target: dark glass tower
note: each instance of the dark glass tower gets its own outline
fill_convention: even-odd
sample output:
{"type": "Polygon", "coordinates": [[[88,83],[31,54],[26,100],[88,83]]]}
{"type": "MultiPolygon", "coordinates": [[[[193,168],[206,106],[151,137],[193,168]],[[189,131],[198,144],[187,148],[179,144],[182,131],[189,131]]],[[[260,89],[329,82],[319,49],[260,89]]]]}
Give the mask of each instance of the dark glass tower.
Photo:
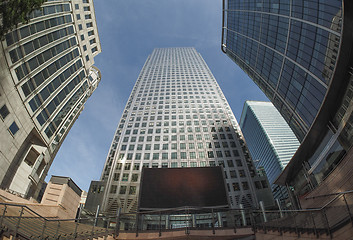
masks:
{"type": "Polygon", "coordinates": [[[342,1],[330,0],[295,1],[287,0],[278,1],[261,0],[247,1],[229,0],[225,6],[225,21],[223,34],[222,50],[244,70],[264,92],[277,108],[289,124],[299,139],[302,140],[310,128],[320,108],[333,77],[333,71],[337,63],[337,55],[342,33],[342,1]]]}
{"type": "MultiPolygon", "coordinates": [[[[338,165],[349,152],[353,144],[352,137],[352,127],[351,106],[352,96],[351,92],[352,76],[352,25],[353,1],[327,0],[224,0],[223,9],[222,50],[244,70],[265,93],[288,123],[302,144],[277,181],[282,184],[287,184],[294,187],[295,193],[300,196],[312,191],[334,171],[339,171],[338,165]]],[[[338,182],[334,187],[325,189],[326,192],[342,190],[338,182]]]]}

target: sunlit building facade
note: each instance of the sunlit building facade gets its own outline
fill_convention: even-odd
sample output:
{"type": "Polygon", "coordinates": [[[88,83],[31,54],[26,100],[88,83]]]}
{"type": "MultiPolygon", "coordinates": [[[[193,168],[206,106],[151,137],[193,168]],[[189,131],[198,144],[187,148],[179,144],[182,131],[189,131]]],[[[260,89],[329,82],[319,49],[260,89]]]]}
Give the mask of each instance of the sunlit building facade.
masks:
{"type": "Polygon", "coordinates": [[[353,6],[352,1],[332,0],[310,0],[300,1],[288,0],[274,1],[264,0],[248,1],[229,0],[224,1],[223,14],[222,50],[248,74],[272,102],[287,122],[302,144],[278,180],[280,184],[293,186],[294,193],[301,199],[312,191],[312,195],[329,193],[353,188],[341,182],[332,181],[327,177],[338,175],[343,164],[338,164],[348,156],[352,145],[351,94],[352,68],[352,46],[353,38],[351,33],[353,6]],[[329,187],[321,182],[325,181],[333,184],[329,187]]]}
{"type": "Polygon", "coordinates": [[[58,150],[66,135],[81,112],[86,101],[97,87],[101,77],[100,71],[94,66],[94,57],[101,51],[94,11],[93,0],[72,0],[70,1],[49,1],[44,4],[41,9],[31,13],[29,22],[25,24],[19,24],[18,27],[6,34],[5,39],[1,41],[0,68],[0,161],[0,188],[8,189],[25,197],[37,197],[40,187],[58,150]]]}
{"type": "Polygon", "coordinates": [[[102,211],[108,214],[115,214],[120,207],[123,212],[132,212],[137,210],[142,168],[171,168],[194,167],[223,166],[226,185],[229,195],[229,203],[233,208],[241,204],[245,207],[257,206],[258,202],[255,192],[257,187],[262,189],[261,178],[257,175],[236,120],[221,90],[211,72],[201,56],[194,48],[163,48],[154,50],[145,63],[128,100],[110,148],[101,177],[100,182],[92,182],[87,200],[90,201],[90,195],[95,194],[102,200],[101,207],[102,211]],[[104,198],[100,195],[104,190],[104,198]]]}
{"type": "Polygon", "coordinates": [[[275,199],[283,200],[288,197],[286,188],[274,184],[275,181],[287,165],[298,148],[300,143],[286,122],[271,102],[251,101],[246,101],[244,105],[239,124],[246,141],[249,150],[256,167],[263,167],[269,180],[275,199]]]}

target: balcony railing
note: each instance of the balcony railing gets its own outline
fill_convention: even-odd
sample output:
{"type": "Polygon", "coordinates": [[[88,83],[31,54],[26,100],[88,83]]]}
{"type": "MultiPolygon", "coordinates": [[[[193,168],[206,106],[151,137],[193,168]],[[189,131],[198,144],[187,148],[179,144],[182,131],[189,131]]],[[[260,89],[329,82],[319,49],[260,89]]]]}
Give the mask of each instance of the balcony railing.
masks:
{"type": "MultiPolygon", "coordinates": [[[[246,235],[253,235],[258,230],[275,230],[281,232],[296,232],[299,237],[302,232],[311,233],[317,235],[326,234],[332,236],[333,232],[348,223],[353,223],[353,191],[348,191],[335,194],[336,196],[322,207],[316,209],[264,211],[256,209],[233,209],[216,207],[212,208],[186,207],[161,210],[129,213],[118,213],[114,216],[109,216],[82,214],[80,218],[74,219],[60,219],[43,217],[24,205],[5,203],[0,203],[0,227],[2,232],[6,232],[13,236],[31,239],[57,239],[61,238],[72,239],[96,238],[102,236],[113,235],[117,237],[121,233],[128,233],[136,236],[140,234],[153,232],[161,236],[166,232],[177,231],[184,231],[187,235],[198,230],[205,230],[210,235],[227,232],[228,236],[247,230],[246,235]]],[[[320,198],[325,196],[316,196],[320,198]]]]}

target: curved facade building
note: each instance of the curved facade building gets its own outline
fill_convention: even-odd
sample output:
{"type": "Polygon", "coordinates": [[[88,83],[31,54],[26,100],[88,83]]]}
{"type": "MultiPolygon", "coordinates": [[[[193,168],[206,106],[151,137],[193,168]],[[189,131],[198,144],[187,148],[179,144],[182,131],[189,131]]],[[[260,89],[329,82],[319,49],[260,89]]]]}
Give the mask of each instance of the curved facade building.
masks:
{"type": "Polygon", "coordinates": [[[302,144],[277,182],[294,186],[295,192],[298,196],[303,196],[314,189],[324,181],[336,167],[350,149],[352,144],[350,131],[351,125],[350,116],[351,96],[352,38],[352,2],[337,0],[305,0],[297,1],[291,0],[271,1],[267,0],[245,1],[229,0],[224,2],[224,6],[222,42],[222,50],[244,70],[265,93],[288,123],[302,144]]]}
{"type": "Polygon", "coordinates": [[[7,34],[4,41],[0,42],[1,47],[0,52],[0,142],[0,186],[5,189],[9,189],[26,197],[36,196],[54,158],[65,137],[82,110],[85,102],[97,87],[101,77],[100,71],[95,67],[93,57],[100,53],[101,49],[94,12],[93,2],[88,0],[77,0],[65,1],[49,1],[44,4],[41,9],[31,13],[30,20],[27,24],[21,24],[15,29],[7,34]]]}

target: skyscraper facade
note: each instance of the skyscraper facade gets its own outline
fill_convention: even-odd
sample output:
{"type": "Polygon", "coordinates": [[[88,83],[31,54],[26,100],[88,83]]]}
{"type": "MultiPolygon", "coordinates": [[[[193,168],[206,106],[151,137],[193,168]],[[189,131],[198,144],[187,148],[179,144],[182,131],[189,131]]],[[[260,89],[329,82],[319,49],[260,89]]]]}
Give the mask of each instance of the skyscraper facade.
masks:
{"type": "MultiPolygon", "coordinates": [[[[288,123],[300,141],[301,145],[279,179],[277,183],[293,186],[294,192],[300,197],[310,193],[325,180],[334,171],[339,171],[338,165],[348,153],[352,146],[351,87],[353,61],[352,46],[353,38],[351,34],[353,7],[352,1],[340,0],[308,0],[298,1],[290,0],[272,1],[266,0],[250,1],[224,0],[223,19],[222,50],[244,70],[264,92],[288,123]]],[[[336,187],[328,188],[320,193],[339,191],[350,187],[344,187],[337,182],[336,187]]]]}
{"type": "Polygon", "coordinates": [[[273,183],[287,165],[298,148],[300,143],[286,122],[271,102],[250,101],[246,101],[244,105],[241,117],[239,124],[246,141],[249,150],[252,158],[255,162],[255,167],[263,167],[269,180],[275,199],[283,199],[287,197],[286,190],[273,183]]]}
{"type": "Polygon", "coordinates": [[[122,208],[124,212],[136,211],[138,204],[139,188],[142,168],[173,168],[188,167],[223,166],[231,206],[238,206],[242,204],[246,207],[257,206],[254,181],[257,175],[235,118],[221,90],[211,72],[199,53],[193,48],[166,48],[154,50],[145,63],[128,100],[110,148],[101,177],[100,186],[91,185],[89,195],[93,192],[101,193],[104,189],[104,197],[100,196],[103,201],[101,206],[104,213],[116,214],[117,208],[122,208]]]}
{"type": "Polygon", "coordinates": [[[291,0],[277,1],[245,1],[229,0],[224,8],[225,15],[224,34],[222,45],[223,51],[241,67],[264,92],[282,114],[300,140],[302,140],[310,128],[318,112],[326,94],[333,76],[333,71],[337,61],[337,52],[339,48],[342,32],[342,1],[333,0],[295,1],[291,0]]]}
{"type": "Polygon", "coordinates": [[[65,137],[82,110],[84,104],[100,82],[101,76],[100,72],[94,65],[94,57],[101,51],[94,11],[93,0],[71,0],[69,1],[49,1],[44,4],[41,9],[31,13],[29,22],[18,27],[6,34],[5,39],[1,42],[0,59],[0,142],[0,184],[1,188],[9,189],[26,197],[36,196],[54,158],[65,137]]]}

